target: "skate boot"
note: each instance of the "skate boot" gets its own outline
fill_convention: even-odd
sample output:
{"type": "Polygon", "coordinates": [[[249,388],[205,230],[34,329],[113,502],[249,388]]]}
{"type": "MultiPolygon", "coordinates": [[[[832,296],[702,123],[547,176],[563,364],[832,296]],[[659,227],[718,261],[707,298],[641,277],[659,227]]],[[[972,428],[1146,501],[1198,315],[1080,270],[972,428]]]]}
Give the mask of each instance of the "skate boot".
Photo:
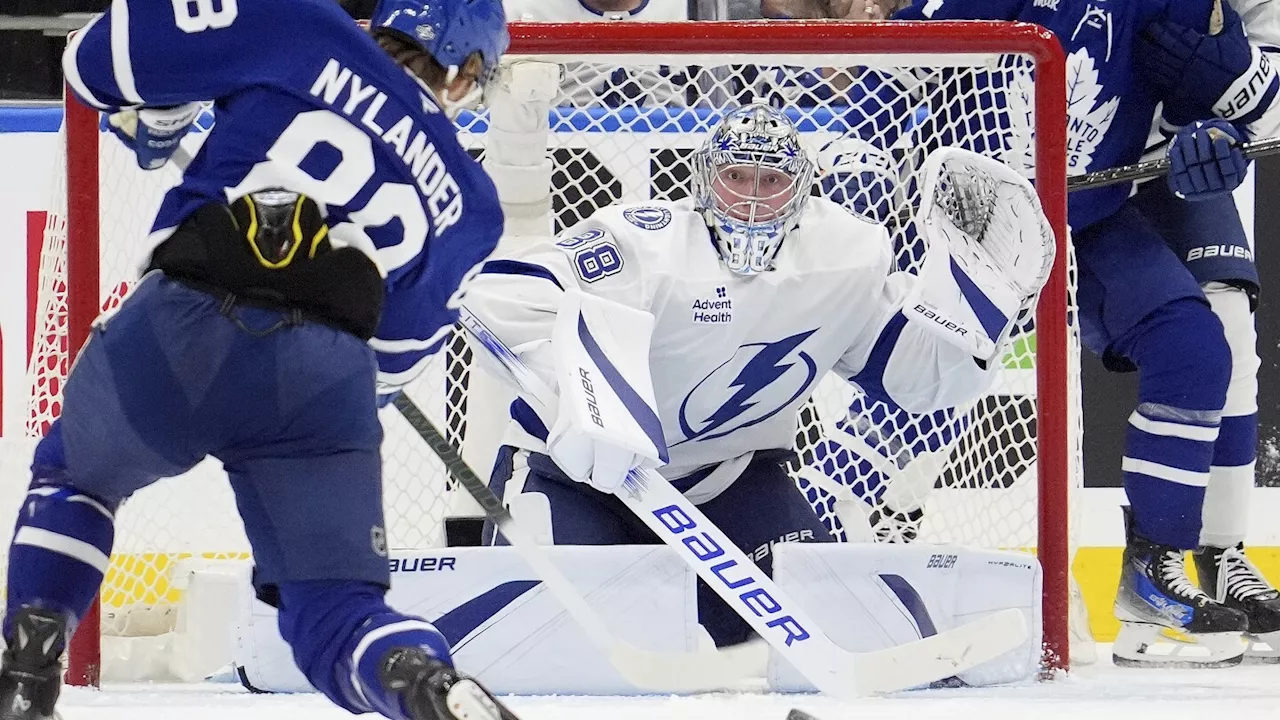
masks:
{"type": "Polygon", "coordinates": [[[391,650],[382,661],[379,676],[385,688],[400,695],[406,709],[414,720],[519,720],[507,708],[475,680],[463,674],[419,647],[402,647],[391,650]]]}
{"type": "Polygon", "coordinates": [[[1201,588],[1224,605],[1244,612],[1248,619],[1248,636],[1249,646],[1243,662],[1253,664],[1280,663],[1280,594],[1247,558],[1242,544],[1232,548],[1200,547],[1193,555],[1201,588]]]}
{"type": "Polygon", "coordinates": [[[1244,636],[1249,622],[1243,612],[1217,602],[1191,582],[1186,573],[1185,552],[1180,549],[1147,541],[1132,532],[1129,509],[1125,508],[1127,542],[1114,612],[1122,627],[1113,644],[1114,665],[1125,667],[1173,667],[1196,668],[1226,667],[1240,664],[1247,646],[1244,636]]]}
{"type": "Polygon", "coordinates": [[[56,717],[55,704],[59,695],[63,670],[60,657],[66,641],[67,623],[63,614],[34,607],[20,609],[13,622],[13,637],[8,638],[8,647],[0,658],[0,720],[49,720],[56,717]]]}

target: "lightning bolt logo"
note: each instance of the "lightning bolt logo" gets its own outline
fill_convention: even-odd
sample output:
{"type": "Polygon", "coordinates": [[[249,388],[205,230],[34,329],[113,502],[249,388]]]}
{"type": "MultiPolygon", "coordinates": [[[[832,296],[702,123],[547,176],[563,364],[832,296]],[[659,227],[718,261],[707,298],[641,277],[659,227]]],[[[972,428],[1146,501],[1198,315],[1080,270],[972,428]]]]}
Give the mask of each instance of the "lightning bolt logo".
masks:
{"type": "Polygon", "coordinates": [[[814,333],[816,329],[802,332],[772,343],[753,343],[741,346],[734,356],[716,368],[693,389],[681,404],[679,419],[685,439],[671,446],[694,440],[709,440],[721,437],[737,430],[755,425],[769,419],[798,398],[809,386],[816,375],[816,363],[806,352],[800,352],[788,361],[795,349],[814,333]],[[698,422],[696,430],[688,415],[688,406],[698,391],[744,353],[753,353],[727,386],[734,393],[710,414],[698,422]],[[807,372],[804,380],[785,401],[762,412],[756,408],[760,401],[755,399],[760,392],[774,383],[799,363],[803,363],[807,372]]]}

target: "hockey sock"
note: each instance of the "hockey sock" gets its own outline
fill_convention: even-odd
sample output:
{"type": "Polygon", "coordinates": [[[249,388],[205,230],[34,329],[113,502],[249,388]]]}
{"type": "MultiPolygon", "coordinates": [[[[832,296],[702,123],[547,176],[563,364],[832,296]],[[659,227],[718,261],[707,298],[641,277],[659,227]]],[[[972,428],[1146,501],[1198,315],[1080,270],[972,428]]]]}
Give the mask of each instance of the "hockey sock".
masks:
{"type": "Polygon", "coordinates": [[[1254,486],[1257,437],[1257,414],[1251,414],[1246,416],[1224,417],[1216,444],[1202,513],[1203,525],[1200,536],[1200,544],[1223,548],[1232,547],[1244,542],[1247,529],[1249,495],[1254,486]]]}
{"type": "Polygon", "coordinates": [[[1258,370],[1261,363],[1256,351],[1256,334],[1252,309],[1248,294],[1244,290],[1219,283],[1211,283],[1205,287],[1205,292],[1215,313],[1222,322],[1232,358],[1232,372],[1218,438],[1215,447],[1204,504],[1200,544],[1224,548],[1244,542],[1247,529],[1249,496],[1253,487],[1258,433],[1257,414],[1258,370]]]}
{"type": "Polygon", "coordinates": [[[33,480],[19,512],[9,555],[4,636],[10,637],[12,619],[21,607],[33,605],[68,614],[68,637],[96,596],[107,568],[114,537],[113,507],[73,487],[65,469],[59,427],[56,423],[37,449],[33,463],[33,480]]]}
{"type": "Polygon", "coordinates": [[[1201,512],[1230,373],[1230,356],[1219,321],[1205,303],[1188,297],[1160,307],[1110,349],[1132,361],[1139,369],[1139,407],[1130,415],[1122,466],[1125,488],[1134,513],[1135,534],[1154,543],[1186,549],[1197,547],[1201,526],[1201,512]]]}
{"type": "Polygon", "coordinates": [[[314,687],[340,706],[354,713],[375,712],[396,720],[410,720],[399,696],[386,692],[379,679],[379,666],[391,648],[411,646],[421,648],[452,665],[447,641],[432,625],[423,619],[394,612],[384,602],[385,588],[369,583],[344,580],[316,580],[281,583],[280,588],[279,624],[282,636],[291,646],[297,665],[314,687]]]}

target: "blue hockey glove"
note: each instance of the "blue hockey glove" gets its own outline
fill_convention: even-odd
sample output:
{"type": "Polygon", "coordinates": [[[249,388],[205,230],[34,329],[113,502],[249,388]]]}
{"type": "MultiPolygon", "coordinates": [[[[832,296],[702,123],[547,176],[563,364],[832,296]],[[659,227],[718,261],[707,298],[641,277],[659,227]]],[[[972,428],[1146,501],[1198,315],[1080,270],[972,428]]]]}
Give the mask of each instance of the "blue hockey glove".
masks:
{"type": "Polygon", "coordinates": [[[117,112],[108,118],[108,126],[135,154],[139,167],[148,170],[158,169],[164,165],[178,148],[181,140],[202,111],[202,104],[194,102],[168,108],[142,108],[117,112]]]}
{"type": "Polygon", "coordinates": [[[1178,197],[1194,201],[1210,199],[1229,193],[1241,184],[1246,174],[1249,162],[1239,147],[1243,136],[1229,123],[1219,118],[1207,121],[1198,121],[1180,128],[1169,147],[1168,156],[1172,167],[1167,177],[1169,186],[1178,197]]]}
{"type": "Polygon", "coordinates": [[[1210,35],[1168,19],[1153,22],[1146,27],[1137,42],[1134,55],[1139,79],[1158,98],[1164,100],[1164,117],[1171,125],[1180,126],[1211,113],[1241,125],[1254,121],[1268,107],[1280,84],[1267,56],[1248,42],[1239,14],[1225,1],[1222,5],[1223,23],[1220,32],[1210,35]]]}

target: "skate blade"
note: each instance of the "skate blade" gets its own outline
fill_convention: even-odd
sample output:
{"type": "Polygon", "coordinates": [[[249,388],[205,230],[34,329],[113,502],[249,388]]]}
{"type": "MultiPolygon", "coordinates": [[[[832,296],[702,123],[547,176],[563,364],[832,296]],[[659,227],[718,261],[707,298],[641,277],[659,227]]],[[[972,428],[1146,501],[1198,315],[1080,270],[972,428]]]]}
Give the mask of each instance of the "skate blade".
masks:
{"type": "Polygon", "coordinates": [[[1208,669],[1238,666],[1243,662],[1248,644],[1242,633],[1233,632],[1192,635],[1159,625],[1140,623],[1122,622],[1120,631],[1113,644],[1113,664],[1118,667],[1135,668],[1165,668],[1208,669]]]}
{"type": "Polygon", "coordinates": [[[1280,631],[1256,635],[1250,634],[1246,636],[1248,647],[1244,657],[1244,664],[1255,665],[1280,664],[1280,631]]]}

